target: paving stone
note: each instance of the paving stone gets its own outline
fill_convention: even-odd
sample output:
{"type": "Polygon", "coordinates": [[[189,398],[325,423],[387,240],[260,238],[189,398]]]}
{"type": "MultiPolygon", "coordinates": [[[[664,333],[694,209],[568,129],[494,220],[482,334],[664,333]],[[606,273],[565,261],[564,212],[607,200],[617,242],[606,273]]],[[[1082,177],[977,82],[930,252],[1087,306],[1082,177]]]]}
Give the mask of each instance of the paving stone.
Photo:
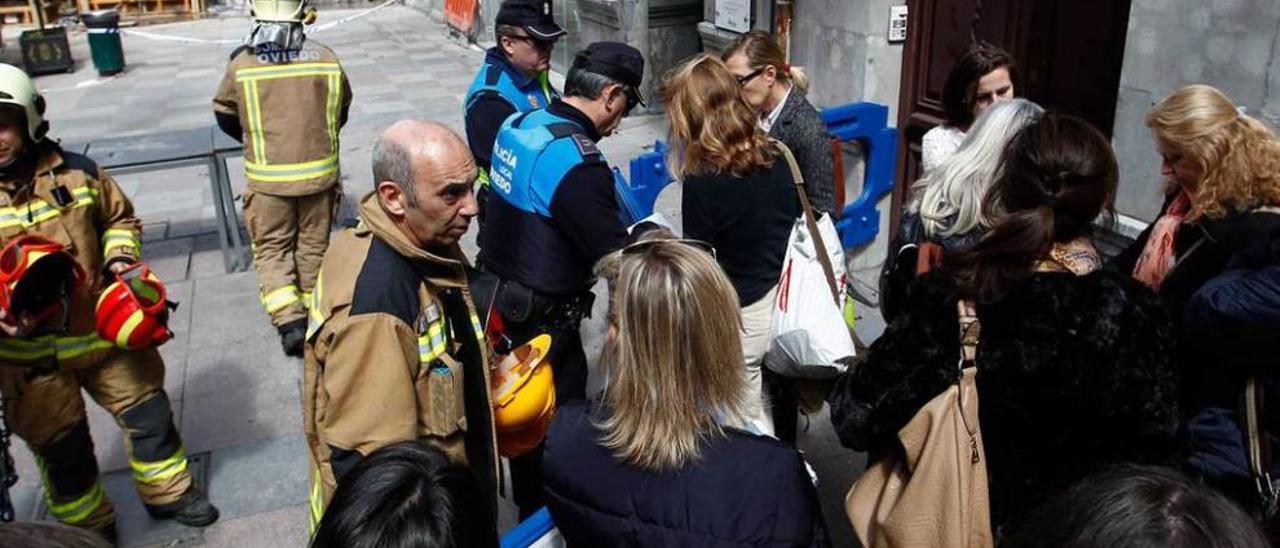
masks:
{"type": "MultiPolygon", "coordinates": [[[[262,338],[264,333],[274,338],[275,333],[259,303],[259,294],[255,272],[251,270],[228,275],[220,275],[202,278],[196,277],[194,296],[192,327],[193,331],[200,334],[198,339],[193,340],[193,347],[230,347],[248,341],[262,338]]],[[[217,268],[222,269],[220,260],[217,268]]]]}
{"type": "Polygon", "coordinates": [[[224,519],[203,531],[202,541],[206,546],[227,547],[278,547],[305,546],[309,538],[309,509],[305,504],[231,520],[224,519]]]}
{"type": "MultiPolygon", "coordinates": [[[[306,504],[309,491],[308,451],[304,436],[297,432],[250,444],[226,447],[211,452],[209,482],[212,502],[219,507],[223,518],[230,521],[240,517],[250,516],[306,504]],[[252,492],[259,493],[257,497],[245,497],[240,494],[252,492]]],[[[301,523],[306,528],[308,517],[304,514],[301,523]]]]}

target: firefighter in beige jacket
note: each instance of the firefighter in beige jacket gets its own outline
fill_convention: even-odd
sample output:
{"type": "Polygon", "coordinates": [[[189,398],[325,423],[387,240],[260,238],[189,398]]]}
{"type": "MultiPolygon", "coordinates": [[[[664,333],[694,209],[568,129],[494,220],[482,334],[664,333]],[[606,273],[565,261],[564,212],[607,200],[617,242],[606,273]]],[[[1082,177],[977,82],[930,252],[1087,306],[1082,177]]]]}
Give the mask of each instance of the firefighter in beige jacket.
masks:
{"type": "Polygon", "coordinates": [[[444,125],[408,119],[391,126],[376,142],[373,153],[374,191],[360,200],[358,225],[340,231],[325,256],[309,312],[304,388],[305,427],[313,464],[312,526],[318,522],[339,478],[373,450],[400,441],[422,439],[434,443],[459,462],[469,463],[484,485],[496,485],[497,457],[489,393],[488,348],[467,287],[466,262],[457,243],[478,211],[472,188],[477,171],[466,143],[444,125]]]}
{"type": "Polygon", "coordinates": [[[247,190],[243,196],[246,225],[250,234],[254,266],[259,276],[260,300],[280,334],[286,355],[301,356],[306,320],[305,306],[329,240],[330,229],[341,194],[339,166],[339,130],[345,123],[352,98],[350,86],[336,55],[328,47],[304,40],[303,23],[314,19],[314,13],[302,0],[254,0],[253,7],[255,26],[245,45],[233,53],[212,105],[222,131],[244,143],[247,190]]]}
{"type": "Polygon", "coordinates": [[[30,78],[17,67],[0,63],[0,247],[26,235],[37,235],[61,244],[86,273],[85,283],[63,303],[65,313],[21,328],[23,318],[0,318],[0,391],[3,395],[4,420],[30,447],[40,469],[48,514],[63,523],[95,530],[114,539],[116,510],[105,492],[95,455],[82,391],[113,416],[127,437],[126,452],[136,489],[147,511],[156,518],[172,518],[186,525],[207,526],[216,520],[219,514],[193,480],[183,442],[175,427],[169,399],[164,389],[165,366],[157,349],[125,350],[100,337],[95,328],[95,303],[114,273],[140,260],[141,221],[135,214],[130,200],[104,170],[87,157],[62,150],[47,134],[43,103],[30,78]]]}

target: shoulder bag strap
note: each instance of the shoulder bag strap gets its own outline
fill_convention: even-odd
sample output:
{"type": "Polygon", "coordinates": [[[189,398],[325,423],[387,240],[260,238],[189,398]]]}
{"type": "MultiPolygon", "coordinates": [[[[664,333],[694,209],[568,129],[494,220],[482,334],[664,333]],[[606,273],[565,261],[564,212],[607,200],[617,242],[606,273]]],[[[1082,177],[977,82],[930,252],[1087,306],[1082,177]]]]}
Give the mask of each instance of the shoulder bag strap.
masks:
{"type": "Polygon", "coordinates": [[[1277,492],[1269,474],[1270,462],[1270,447],[1263,427],[1261,423],[1264,406],[1263,387],[1258,381],[1257,375],[1250,373],[1242,390],[1241,413],[1242,430],[1249,468],[1262,504],[1262,517],[1268,520],[1277,512],[1277,492]]]}
{"type": "Polygon", "coordinates": [[[813,239],[819,262],[822,267],[837,307],[839,306],[841,292],[834,275],[834,270],[817,225],[815,215],[804,188],[804,180],[798,165],[790,149],[780,141],[773,139],[769,140],[777,147],[789,165],[793,178],[793,183],[803,210],[803,215],[810,235],[813,239]]]}
{"type": "MultiPolygon", "coordinates": [[[[960,331],[960,346],[961,354],[959,362],[959,377],[956,383],[961,383],[964,379],[964,370],[968,367],[976,367],[976,352],[980,336],[981,329],[974,302],[960,298],[957,302],[957,309],[960,331]]],[[[969,413],[966,412],[965,391],[962,386],[957,402],[961,419],[968,434],[971,454],[971,462],[975,464],[981,460],[981,453],[978,443],[978,425],[970,423],[969,413]]]]}

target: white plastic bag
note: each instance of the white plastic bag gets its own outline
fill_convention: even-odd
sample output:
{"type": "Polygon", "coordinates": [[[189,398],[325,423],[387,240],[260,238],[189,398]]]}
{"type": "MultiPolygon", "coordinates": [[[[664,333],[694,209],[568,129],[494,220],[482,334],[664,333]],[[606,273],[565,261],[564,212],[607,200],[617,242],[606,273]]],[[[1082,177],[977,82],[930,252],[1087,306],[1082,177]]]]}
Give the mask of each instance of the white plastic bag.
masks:
{"type": "Polygon", "coordinates": [[[835,297],[818,256],[815,244],[804,216],[797,219],[790,236],[773,308],[771,330],[772,342],[763,362],[767,368],[784,376],[821,379],[832,378],[843,373],[856,354],[855,347],[842,313],[846,293],[844,289],[847,280],[843,252],[835,227],[829,216],[825,214],[815,223],[830,262],[839,295],[835,297]]]}

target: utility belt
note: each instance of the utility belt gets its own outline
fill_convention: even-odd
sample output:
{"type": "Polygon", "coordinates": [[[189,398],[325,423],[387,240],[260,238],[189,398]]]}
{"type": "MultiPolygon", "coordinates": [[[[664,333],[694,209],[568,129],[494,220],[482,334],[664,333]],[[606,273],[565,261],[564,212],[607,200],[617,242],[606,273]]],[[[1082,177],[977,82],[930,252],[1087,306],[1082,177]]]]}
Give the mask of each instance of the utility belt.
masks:
{"type": "Polygon", "coordinates": [[[504,321],[523,324],[530,324],[540,331],[554,333],[578,328],[583,318],[590,316],[595,296],[588,290],[578,294],[569,296],[552,296],[534,290],[516,281],[503,280],[499,283],[495,304],[504,321]]]}

